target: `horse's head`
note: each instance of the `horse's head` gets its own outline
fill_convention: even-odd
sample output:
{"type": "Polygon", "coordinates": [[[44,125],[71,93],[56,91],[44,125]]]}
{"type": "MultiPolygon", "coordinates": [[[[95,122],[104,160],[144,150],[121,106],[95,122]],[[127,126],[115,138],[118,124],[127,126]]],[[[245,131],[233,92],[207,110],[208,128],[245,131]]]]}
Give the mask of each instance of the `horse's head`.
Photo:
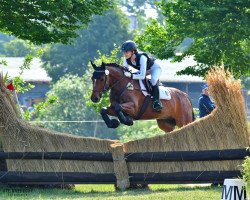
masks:
{"type": "Polygon", "coordinates": [[[93,66],[94,70],[92,77],[93,87],[92,95],[91,96],[91,100],[96,103],[97,102],[99,102],[101,98],[103,93],[113,88],[122,82],[123,78],[127,78],[124,75],[122,67],[117,64],[113,63],[109,63],[109,64],[102,63],[102,65],[98,67],[91,61],[91,65],[93,66]]]}
{"type": "Polygon", "coordinates": [[[96,103],[97,102],[99,102],[102,96],[102,93],[108,90],[107,80],[108,78],[109,72],[106,68],[106,66],[103,62],[102,65],[99,67],[97,67],[91,60],[91,65],[93,66],[94,70],[92,77],[93,87],[92,95],[91,96],[91,100],[96,103]]]}

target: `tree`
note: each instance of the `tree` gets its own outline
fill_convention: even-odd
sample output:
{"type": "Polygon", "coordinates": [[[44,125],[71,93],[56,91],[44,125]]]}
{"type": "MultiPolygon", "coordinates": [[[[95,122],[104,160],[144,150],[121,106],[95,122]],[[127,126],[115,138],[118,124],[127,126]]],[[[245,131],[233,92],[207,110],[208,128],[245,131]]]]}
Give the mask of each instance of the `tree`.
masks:
{"type": "Polygon", "coordinates": [[[157,14],[157,21],[161,23],[163,22],[163,17],[161,12],[157,5],[160,1],[161,0],[119,0],[119,4],[123,7],[125,7],[129,13],[132,13],[136,15],[138,22],[138,29],[140,32],[145,29],[145,28],[148,23],[149,18],[146,18],[146,10],[149,9],[155,10],[155,11],[157,14]]]}
{"type": "Polygon", "coordinates": [[[5,51],[4,55],[8,57],[24,57],[28,54],[35,56],[36,56],[37,50],[38,52],[39,47],[27,42],[23,40],[17,39],[16,38],[12,40],[3,44],[3,47],[5,51]]]}
{"type": "Polygon", "coordinates": [[[118,131],[119,140],[121,140],[123,142],[132,141],[130,140],[135,140],[152,137],[154,136],[166,134],[164,132],[158,128],[156,121],[135,121],[133,126],[131,127],[123,125],[119,125],[117,133],[118,131]]]}
{"type": "Polygon", "coordinates": [[[36,57],[40,49],[41,50],[44,47],[42,46],[37,46],[28,41],[23,40],[16,38],[13,36],[9,36],[6,34],[0,33],[0,56],[5,57],[24,57],[29,54],[35,57],[36,57]]]}
{"type": "MultiPolygon", "coordinates": [[[[67,75],[63,77],[53,85],[51,89],[47,94],[47,99],[51,99],[57,102],[51,103],[45,109],[41,109],[39,104],[35,106],[35,114],[34,116],[36,121],[72,121],[68,123],[63,123],[59,122],[55,123],[51,123],[49,122],[40,124],[47,128],[61,132],[71,133],[76,135],[96,137],[102,138],[106,138],[117,139],[116,131],[112,129],[108,129],[104,123],[96,123],[82,122],[85,121],[100,121],[101,119],[100,115],[96,113],[92,107],[87,107],[86,102],[89,98],[90,89],[91,85],[90,72],[88,71],[84,77],[80,77],[71,75],[67,75]]],[[[45,104],[40,104],[43,106],[45,104]]]]}
{"type": "Polygon", "coordinates": [[[250,26],[249,0],[244,1],[232,0],[224,0],[218,1],[214,0],[208,1],[203,0],[199,1],[191,0],[192,1],[179,0],[177,1],[162,1],[160,5],[165,19],[165,26],[162,26],[154,22],[149,26],[144,34],[140,36],[137,40],[141,48],[145,50],[153,53],[160,58],[166,58],[174,57],[174,61],[181,61],[185,56],[194,55],[195,60],[200,64],[196,66],[191,66],[182,71],[181,73],[199,75],[204,75],[209,68],[214,65],[220,65],[224,63],[226,67],[231,69],[236,76],[244,75],[250,75],[250,63],[249,61],[250,49],[245,47],[245,43],[249,44],[250,26]],[[179,47],[186,38],[192,38],[193,40],[180,56],[175,55],[176,48],[179,47]]]}
{"type": "Polygon", "coordinates": [[[5,43],[8,43],[11,39],[9,38],[11,37],[5,34],[1,33],[0,34],[0,54],[1,58],[3,56],[5,56],[6,51],[5,50],[5,46],[4,48],[5,43]]]}
{"type": "Polygon", "coordinates": [[[39,0],[32,0],[34,1],[26,0],[19,1],[13,0],[0,0],[0,32],[9,34],[25,40],[29,40],[34,43],[38,44],[55,42],[68,43],[70,39],[76,37],[77,33],[75,31],[84,25],[88,24],[91,20],[91,15],[100,15],[106,10],[112,7],[113,1],[109,0],[97,0],[87,1],[77,0],[79,1],[71,0],[43,1],[39,0]]]}
{"type": "Polygon", "coordinates": [[[75,39],[74,43],[71,45],[65,45],[59,44],[53,45],[44,52],[46,53],[42,56],[42,60],[44,63],[44,68],[48,73],[51,78],[55,81],[59,80],[59,78],[65,74],[76,74],[82,76],[85,72],[88,67],[87,66],[88,61],[98,56],[97,50],[104,54],[109,53],[113,49],[115,44],[121,44],[125,40],[127,40],[130,36],[127,30],[128,24],[128,20],[125,16],[120,10],[108,10],[105,16],[93,16],[93,22],[90,23],[88,29],[83,29],[79,31],[79,37],[75,39]]]}

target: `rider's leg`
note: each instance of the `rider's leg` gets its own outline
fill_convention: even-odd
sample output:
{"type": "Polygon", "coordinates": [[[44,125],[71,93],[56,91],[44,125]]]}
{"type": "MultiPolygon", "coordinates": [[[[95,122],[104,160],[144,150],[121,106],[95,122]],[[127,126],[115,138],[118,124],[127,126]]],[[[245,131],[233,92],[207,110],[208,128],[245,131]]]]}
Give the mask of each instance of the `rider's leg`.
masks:
{"type": "Polygon", "coordinates": [[[162,71],[158,64],[155,63],[152,67],[151,70],[151,80],[153,92],[153,108],[155,112],[156,112],[160,111],[163,107],[161,102],[159,98],[159,88],[158,84],[157,84],[162,71]]]}

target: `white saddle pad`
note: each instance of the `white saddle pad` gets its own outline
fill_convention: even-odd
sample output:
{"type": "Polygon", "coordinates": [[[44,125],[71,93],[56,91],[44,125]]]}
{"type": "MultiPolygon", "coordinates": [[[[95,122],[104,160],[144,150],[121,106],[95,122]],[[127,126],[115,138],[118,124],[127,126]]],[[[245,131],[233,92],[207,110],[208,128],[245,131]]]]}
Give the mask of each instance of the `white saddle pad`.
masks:
{"type": "MultiPolygon", "coordinates": [[[[163,86],[159,86],[159,93],[160,99],[170,100],[171,99],[171,95],[169,89],[163,86]]],[[[150,95],[146,90],[146,88],[142,80],[139,80],[140,88],[141,88],[143,93],[145,96],[150,95]]]]}

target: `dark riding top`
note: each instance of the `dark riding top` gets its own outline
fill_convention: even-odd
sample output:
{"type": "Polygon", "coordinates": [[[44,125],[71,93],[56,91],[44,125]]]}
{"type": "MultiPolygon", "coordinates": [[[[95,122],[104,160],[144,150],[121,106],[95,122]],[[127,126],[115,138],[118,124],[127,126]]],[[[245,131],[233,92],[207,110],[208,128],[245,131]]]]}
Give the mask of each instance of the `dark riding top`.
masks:
{"type": "Polygon", "coordinates": [[[210,98],[210,97],[204,94],[201,94],[200,98],[199,99],[199,112],[200,112],[199,114],[200,118],[205,116],[211,113],[214,108],[215,108],[215,104],[214,103],[210,98]]]}
{"type": "Polygon", "coordinates": [[[155,58],[152,58],[147,55],[148,54],[141,52],[143,53],[135,53],[136,57],[136,64],[134,65],[131,61],[131,59],[126,59],[127,64],[133,67],[138,70],[140,70],[140,59],[142,55],[143,55],[147,57],[147,63],[146,70],[149,70],[154,64],[155,58]]]}

